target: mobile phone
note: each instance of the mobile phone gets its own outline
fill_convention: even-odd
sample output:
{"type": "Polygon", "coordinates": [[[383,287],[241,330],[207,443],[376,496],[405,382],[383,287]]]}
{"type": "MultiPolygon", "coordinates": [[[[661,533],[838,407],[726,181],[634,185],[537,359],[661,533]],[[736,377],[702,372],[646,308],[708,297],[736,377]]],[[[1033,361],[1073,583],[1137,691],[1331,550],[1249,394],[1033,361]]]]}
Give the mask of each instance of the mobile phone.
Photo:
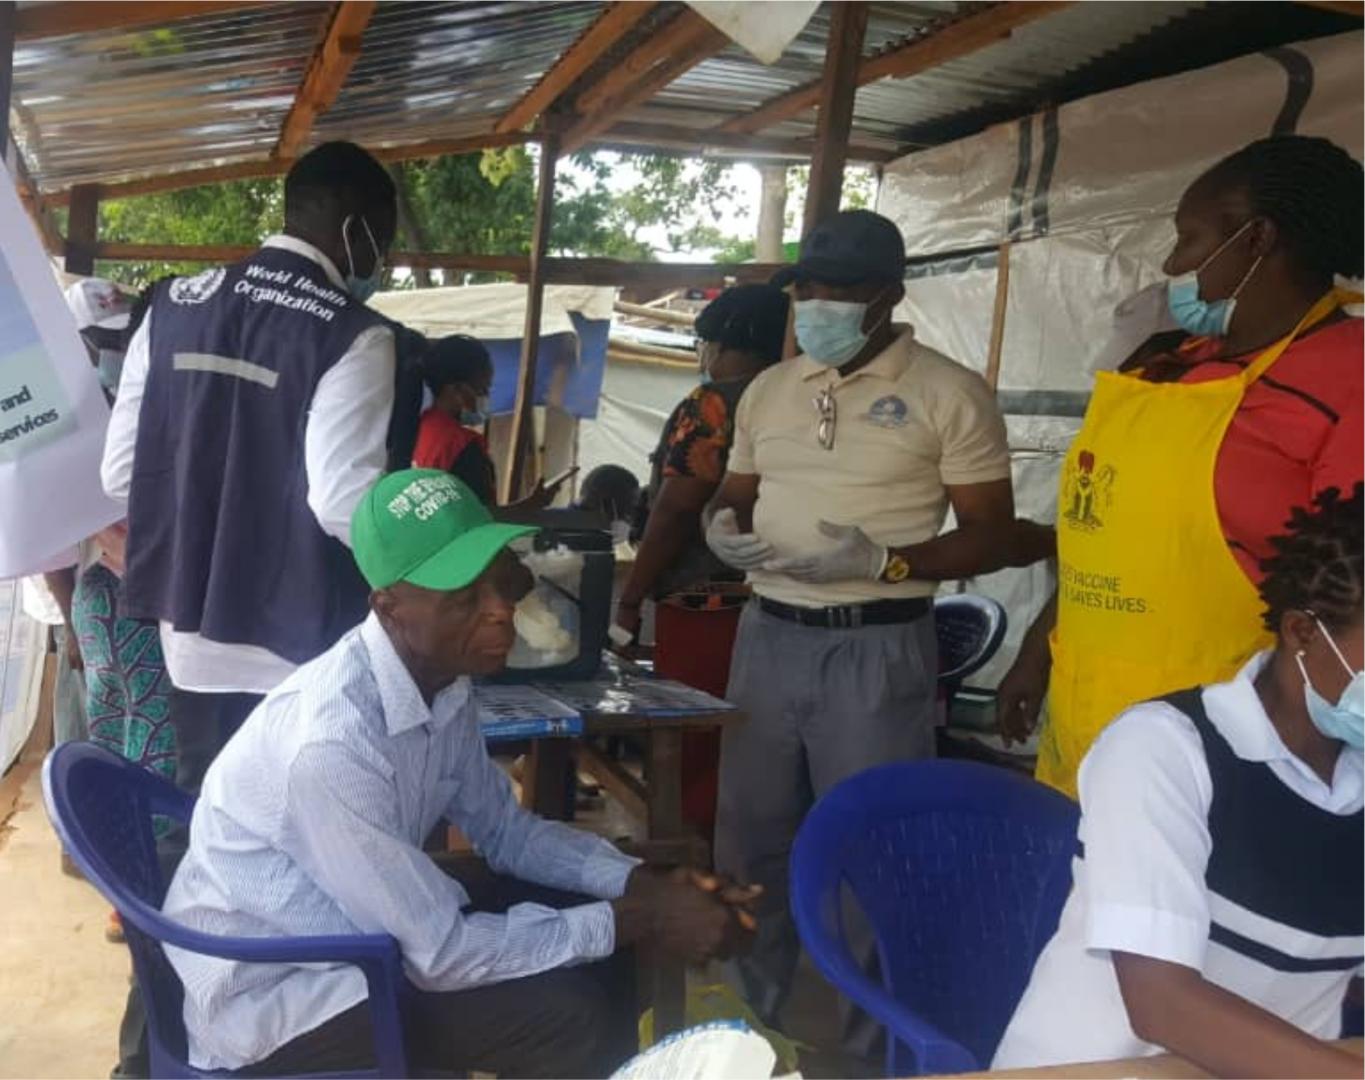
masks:
{"type": "Polygon", "coordinates": [[[569,479],[580,471],[580,467],[576,465],[568,468],[548,479],[544,481],[544,487],[548,489],[554,489],[569,479]]]}

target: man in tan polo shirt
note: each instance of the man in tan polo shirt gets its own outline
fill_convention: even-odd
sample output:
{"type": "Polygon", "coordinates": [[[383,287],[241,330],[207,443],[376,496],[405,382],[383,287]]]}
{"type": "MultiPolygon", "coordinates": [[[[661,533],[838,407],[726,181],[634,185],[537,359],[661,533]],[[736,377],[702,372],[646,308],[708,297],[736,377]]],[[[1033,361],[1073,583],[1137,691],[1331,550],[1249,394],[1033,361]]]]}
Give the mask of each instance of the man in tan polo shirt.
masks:
{"type": "Polygon", "coordinates": [[[845,778],[875,764],[933,756],[937,654],[931,601],[939,583],[1026,563],[1047,555],[1046,531],[1016,524],[1005,427],[990,388],[980,376],[916,341],[912,328],[892,326],[891,313],[903,296],[904,243],[894,223],[862,210],[841,213],[812,229],[786,279],[794,283],[796,334],[803,354],[756,377],[738,405],[734,446],[706,537],[719,558],[747,573],[756,597],[741,619],[728,694],[748,716],[723,735],[716,849],[718,870],[765,888],[758,941],[740,967],[749,1001],[767,1021],[777,1022],[799,952],[787,905],[787,861],[792,839],[813,799],[845,778]],[[957,524],[939,534],[951,505],[957,524]]]}

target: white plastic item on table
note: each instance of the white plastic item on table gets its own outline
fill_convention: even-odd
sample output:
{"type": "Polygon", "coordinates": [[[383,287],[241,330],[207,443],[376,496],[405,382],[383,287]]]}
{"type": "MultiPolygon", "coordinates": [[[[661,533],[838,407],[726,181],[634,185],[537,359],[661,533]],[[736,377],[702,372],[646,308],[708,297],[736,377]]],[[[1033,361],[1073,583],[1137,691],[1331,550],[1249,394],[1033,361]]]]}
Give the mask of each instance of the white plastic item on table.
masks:
{"type": "Polygon", "coordinates": [[[740,1020],[702,1024],[667,1037],[630,1060],[613,1074],[613,1080],[765,1080],[770,1077],[777,1058],[770,1044],[740,1020]]]}

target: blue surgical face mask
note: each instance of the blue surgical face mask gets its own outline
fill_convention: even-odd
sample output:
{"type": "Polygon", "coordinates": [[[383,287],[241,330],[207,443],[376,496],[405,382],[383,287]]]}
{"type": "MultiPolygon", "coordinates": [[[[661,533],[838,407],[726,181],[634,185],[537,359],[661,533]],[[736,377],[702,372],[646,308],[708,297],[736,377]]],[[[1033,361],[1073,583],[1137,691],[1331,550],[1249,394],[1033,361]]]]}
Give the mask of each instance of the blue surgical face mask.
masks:
{"type": "Polygon", "coordinates": [[[368,300],[378,289],[382,275],[383,265],[382,255],[368,223],[364,216],[358,217],[374,253],[374,266],[370,275],[365,277],[358,276],[355,272],[355,265],[349,239],[349,232],[354,216],[348,216],[342,224],[342,238],[348,261],[348,272],[346,276],[346,288],[354,298],[362,303],[368,300]]]}
{"type": "Polygon", "coordinates": [[[862,329],[870,304],[822,299],[796,300],[794,307],[794,321],[795,335],[803,353],[818,363],[833,368],[838,368],[854,359],[867,344],[870,334],[862,329]]]}
{"type": "Polygon", "coordinates": [[[460,417],[460,423],[467,427],[482,427],[488,422],[490,402],[488,396],[481,396],[476,399],[474,408],[462,410],[460,417]]]}
{"type": "Polygon", "coordinates": [[[125,355],[123,351],[106,349],[100,349],[98,354],[97,371],[100,384],[107,391],[112,394],[117,393],[121,378],[121,374],[125,355]]]}
{"type": "Polygon", "coordinates": [[[1171,278],[1167,286],[1167,302],[1171,316],[1181,328],[1197,336],[1225,337],[1228,332],[1240,293],[1260,265],[1263,257],[1258,256],[1230,297],[1213,301],[1202,300],[1200,296],[1199,275],[1251,226],[1252,222],[1248,221],[1235,232],[1193,271],[1171,278]]]}
{"type": "Polygon", "coordinates": [[[1332,637],[1319,620],[1315,620],[1341,664],[1352,677],[1335,704],[1328,701],[1313,687],[1303,662],[1303,651],[1299,652],[1296,657],[1304,682],[1306,703],[1310,718],[1319,731],[1327,737],[1339,740],[1358,751],[1365,747],[1365,673],[1353,670],[1346,660],[1332,637]]]}
{"type": "Polygon", "coordinates": [[[696,350],[699,360],[699,383],[704,386],[709,385],[715,380],[710,370],[711,365],[721,352],[721,347],[718,342],[697,340],[696,350]]]}

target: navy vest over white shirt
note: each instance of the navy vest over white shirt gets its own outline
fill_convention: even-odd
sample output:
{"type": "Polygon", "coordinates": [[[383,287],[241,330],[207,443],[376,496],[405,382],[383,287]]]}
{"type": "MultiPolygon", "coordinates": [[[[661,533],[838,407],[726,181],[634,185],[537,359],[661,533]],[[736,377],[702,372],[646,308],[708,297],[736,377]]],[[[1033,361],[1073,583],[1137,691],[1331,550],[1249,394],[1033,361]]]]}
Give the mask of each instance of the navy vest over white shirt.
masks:
{"type": "Polygon", "coordinates": [[[314,658],[365,617],[368,590],[347,547],[323,532],[308,504],[304,438],[309,407],[320,379],[380,317],[335,286],[317,262],[288,250],[264,247],[239,264],[168,282],[156,290],[150,324],[150,364],[139,418],[129,501],[128,559],[124,587],[128,615],[156,619],[213,641],[262,647],[296,664],[314,658]]]}
{"type": "Polygon", "coordinates": [[[1240,759],[1208,717],[1199,690],[1191,690],[1164,699],[1192,721],[1204,747],[1213,793],[1207,821],[1212,847],[1205,877],[1210,895],[1209,950],[1263,970],[1264,979],[1356,970],[1361,966],[1365,915],[1360,903],[1362,875],[1365,871],[1365,814],[1335,814],[1303,800],[1279,781],[1265,763],[1240,759]]]}

